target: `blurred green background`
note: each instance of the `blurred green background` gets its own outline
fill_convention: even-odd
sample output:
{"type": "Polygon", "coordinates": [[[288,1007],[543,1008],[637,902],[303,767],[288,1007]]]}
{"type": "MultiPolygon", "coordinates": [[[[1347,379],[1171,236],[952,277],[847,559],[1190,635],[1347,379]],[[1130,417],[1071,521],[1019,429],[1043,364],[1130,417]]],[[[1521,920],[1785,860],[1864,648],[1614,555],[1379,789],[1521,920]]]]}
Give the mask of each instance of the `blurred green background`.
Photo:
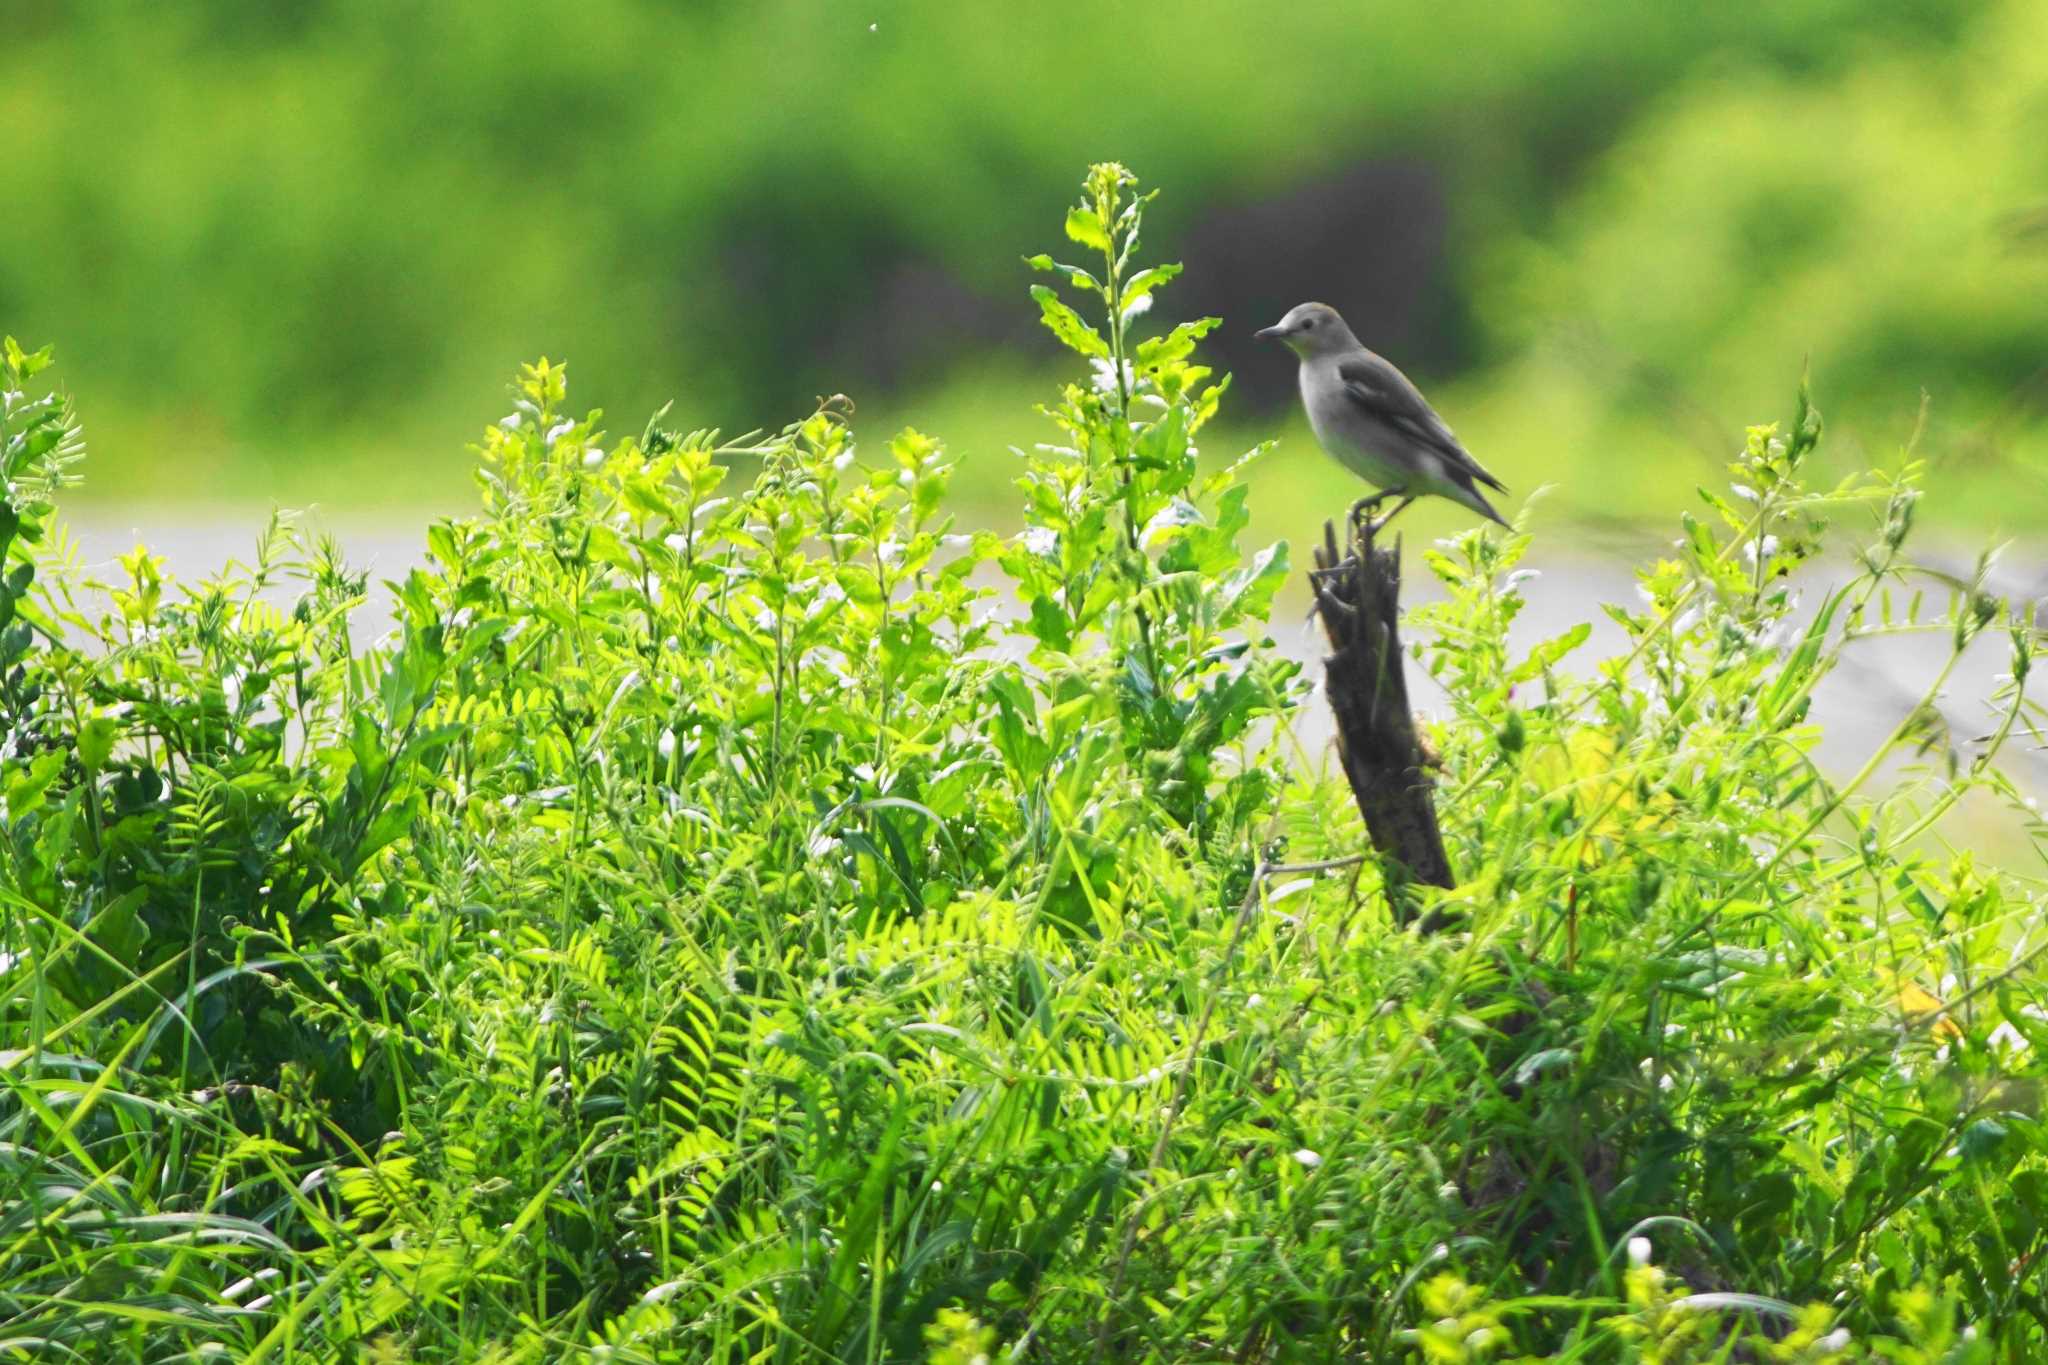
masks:
{"type": "MultiPolygon", "coordinates": [[[[854,394],[870,437],[912,421],[962,450],[974,511],[1003,520],[1011,447],[1046,438],[1033,406],[1064,367],[1027,301],[1021,255],[1048,248],[1088,161],[1114,156],[1162,189],[1150,245],[1189,266],[1167,303],[1227,318],[1215,354],[1238,384],[1211,453],[1281,436],[1259,503],[1263,527],[1299,539],[1354,491],[1313,449],[1292,405],[1292,365],[1247,337],[1301,298],[1324,297],[1422,383],[1474,450],[1521,494],[1554,483],[1543,517],[1587,537],[1666,525],[1737,448],[1745,423],[1780,416],[1809,365],[1838,461],[1893,457],[1914,435],[1938,472],[1929,514],[1962,537],[2037,536],[2048,515],[2048,5],[2039,0],[1729,0],[1689,7],[1616,0],[1240,5],[1051,0],[1005,7],[903,0],[258,3],[6,0],[0,11],[0,330],[58,346],[95,452],[81,497],[173,518],[179,505],[318,501],[332,511],[461,508],[469,499],[467,450],[522,358],[567,355],[575,396],[631,431],[669,397],[680,425],[777,426],[834,390],[854,394]]],[[[1459,522],[1448,507],[1417,514],[1423,531],[1459,522]]]]}

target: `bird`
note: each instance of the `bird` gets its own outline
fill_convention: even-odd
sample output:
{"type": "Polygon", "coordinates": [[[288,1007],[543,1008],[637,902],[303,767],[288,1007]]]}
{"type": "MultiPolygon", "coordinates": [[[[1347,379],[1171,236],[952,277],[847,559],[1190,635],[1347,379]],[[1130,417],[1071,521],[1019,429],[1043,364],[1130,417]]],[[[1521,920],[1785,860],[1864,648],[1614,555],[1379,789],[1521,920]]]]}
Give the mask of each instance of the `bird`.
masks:
{"type": "Polygon", "coordinates": [[[1390,497],[1398,500],[1393,509],[1369,525],[1374,534],[1422,495],[1448,498],[1505,527],[1509,525],[1481,491],[1481,486],[1506,493],[1506,486],[1477,462],[1411,381],[1394,364],[1363,346],[1333,307],[1309,301],[1293,308],[1276,324],[1255,332],[1256,339],[1282,342],[1299,357],[1299,388],[1311,427],[1324,452],[1380,490],[1353,504],[1353,522],[1390,497]]]}

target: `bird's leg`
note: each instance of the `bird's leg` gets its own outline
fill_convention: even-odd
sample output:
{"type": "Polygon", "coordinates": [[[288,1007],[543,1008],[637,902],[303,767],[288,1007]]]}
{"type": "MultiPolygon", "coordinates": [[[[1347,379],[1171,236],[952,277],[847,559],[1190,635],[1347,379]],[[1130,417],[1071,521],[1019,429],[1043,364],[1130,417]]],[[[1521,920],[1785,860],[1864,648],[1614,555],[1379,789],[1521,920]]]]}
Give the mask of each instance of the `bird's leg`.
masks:
{"type": "Polygon", "coordinates": [[[1368,529],[1368,535],[1376,537],[1383,528],[1417,499],[1413,494],[1401,498],[1394,508],[1381,517],[1372,522],[1368,529]]]}
{"type": "Polygon", "coordinates": [[[1350,507],[1349,518],[1351,525],[1355,528],[1365,520],[1367,514],[1394,493],[1389,490],[1383,490],[1360,498],[1350,507]]]}

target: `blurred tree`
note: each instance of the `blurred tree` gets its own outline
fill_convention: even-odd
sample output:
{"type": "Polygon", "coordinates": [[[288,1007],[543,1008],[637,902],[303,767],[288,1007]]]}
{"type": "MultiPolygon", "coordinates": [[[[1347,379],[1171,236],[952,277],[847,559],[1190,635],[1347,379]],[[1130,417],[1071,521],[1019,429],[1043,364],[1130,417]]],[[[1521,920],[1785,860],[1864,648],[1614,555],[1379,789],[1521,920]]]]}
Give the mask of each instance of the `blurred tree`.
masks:
{"type": "Polygon", "coordinates": [[[1517,357],[1482,385],[1495,409],[1520,408],[1536,465],[1559,463],[1574,445],[1632,446],[1646,455],[1701,453],[1700,470],[1717,469],[1740,444],[1742,423],[1779,406],[1789,378],[1810,361],[1835,434],[1883,458],[1913,438],[1927,400],[1919,451],[1934,462],[1949,505],[1965,487],[1978,514],[2012,532],[2037,534],[2048,506],[2048,240],[2037,229],[2048,194],[2048,9],[2035,0],[2003,0],[1982,10],[1949,48],[1857,46],[1855,60],[1830,73],[1777,70],[1757,62],[1703,71],[1631,129],[1551,222],[1495,248],[1477,292],[1492,353],[1517,357]]]}
{"type": "MultiPolygon", "coordinates": [[[[781,419],[824,391],[937,382],[964,354],[1046,344],[1014,303],[1021,254],[1080,163],[1113,151],[1173,188],[1154,229],[1191,245],[1186,308],[1228,311],[1239,332],[1312,292],[1339,292],[1370,335],[1438,375],[1486,357],[1474,316],[1489,242],[1546,225],[1576,175],[1690,71],[1741,60],[1801,89],[1847,78],[1872,49],[1940,63],[1980,4],[1973,0],[1737,0],[1675,11],[1624,0],[1442,0],[1427,5],[1254,7],[1200,0],[1168,10],[1067,0],[992,9],[921,0],[688,5],[625,0],[265,5],[227,0],[176,6],[13,0],[0,65],[7,170],[0,224],[0,317],[21,334],[60,338],[102,434],[98,490],[229,491],[231,470],[419,445],[449,453],[451,484],[483,394],[518,356],[567,352],[614,410],[637,411],[668,397],[736,426],[781,419]],[[396,383],[414,399],[401,414],[363,398],[396,383]]],[[[1253,397],[1279,398],[1285,381],[1260,374],[1253,397]]],[[[359,493],[362,480],[338,475],[316,491],[359,493]]]]}

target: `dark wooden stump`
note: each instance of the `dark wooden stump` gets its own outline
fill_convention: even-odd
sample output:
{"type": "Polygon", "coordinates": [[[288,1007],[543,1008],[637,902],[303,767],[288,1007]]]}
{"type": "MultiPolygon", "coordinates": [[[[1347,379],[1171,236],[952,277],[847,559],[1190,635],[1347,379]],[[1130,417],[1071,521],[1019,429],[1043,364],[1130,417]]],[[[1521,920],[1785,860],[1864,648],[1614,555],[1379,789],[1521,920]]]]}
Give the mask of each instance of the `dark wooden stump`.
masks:
{"type": "MultiPolygon", "coordinates": [[[[1448,888],[1455,885],[1434,809],[1432,778],[1410,706],[1399,634],[1400,541],[1390,549],[1375,545],[1369,518],[1353,521],[1349,550],[1340,559],[1334,523],[1326,523],[1324,544],[1315,551],[1316,572],[1310,575],[1317,608],[1333,652],[1326,660],[1326,691],[1335,719],[1339,755],[1381,866],[1389,903],[1397,922],[1405,925],[1415,917],[1412,883],[1448,888]]],[[[1426,932],[1438,927],[1433,916],[1420,927],[1426,932]]]]}

